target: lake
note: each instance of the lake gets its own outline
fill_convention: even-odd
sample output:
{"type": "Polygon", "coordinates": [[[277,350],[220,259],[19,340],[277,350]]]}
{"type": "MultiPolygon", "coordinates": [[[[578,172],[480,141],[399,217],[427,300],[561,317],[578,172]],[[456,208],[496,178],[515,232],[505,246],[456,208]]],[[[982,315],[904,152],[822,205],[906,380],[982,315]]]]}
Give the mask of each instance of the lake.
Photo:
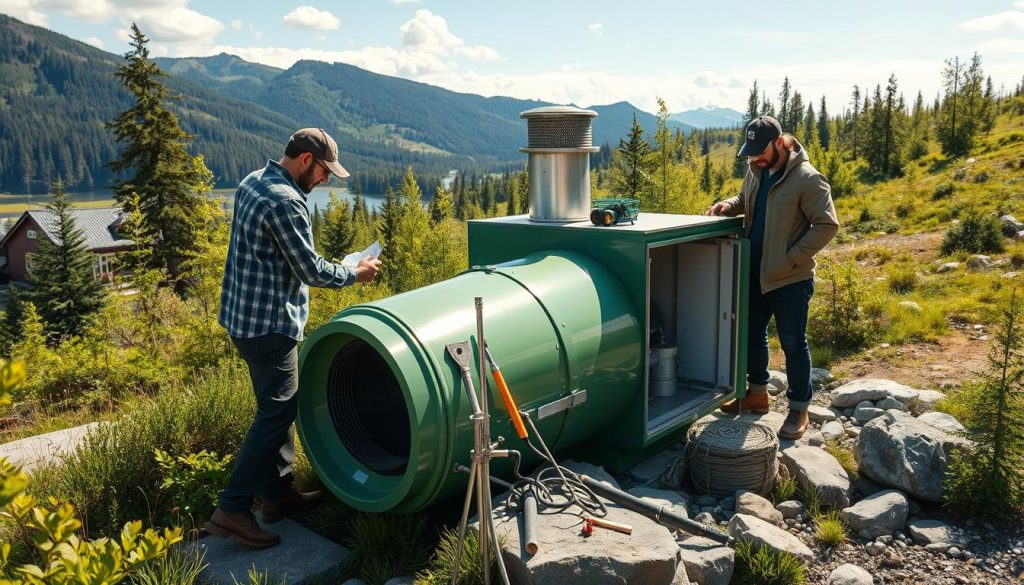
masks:
{"type": "MultiPolygon", "coordinates": [[[[0,219],[20,217],[26,209],[44,209],[50,199],[47,194],[0,194],[0,219]]],[[[340,200],[352,202],[355,197],[344,187],[316,187],[307,197],[307,204],[311,212],[316,207],[324,211],[329,203],[329,194],[333,191],[340,200]]],[[[68,199],[75,204],[92,207],[113,206],[113,192],[109,190],[86,192],[68,192],[68,199]]],[[[235,189],[215,189],[210,196],[224,198],[224,206],[226,210],[231,210],[235,189]]],[[[385,195],[379,194],[362,195],[370,210],[378,209],[383,203],[385,195]]]]}

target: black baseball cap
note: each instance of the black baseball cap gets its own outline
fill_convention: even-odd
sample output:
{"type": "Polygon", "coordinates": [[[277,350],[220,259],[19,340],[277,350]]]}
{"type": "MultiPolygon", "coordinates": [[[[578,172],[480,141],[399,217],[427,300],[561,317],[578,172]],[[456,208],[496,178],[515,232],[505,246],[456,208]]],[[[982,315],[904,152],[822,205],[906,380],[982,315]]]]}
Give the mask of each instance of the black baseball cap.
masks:
{"type": "Polygon", "coordinates": [[[782,133],[782,129],[780,124],[774,117],[768,116],[759,116],[749,122],[745,129],[745,142],[738,154],[739,157],[752,156],[756,156],[765,150],[771,142],[778,138],[782,133]]]}
{"type": "Polygon", "coordinates": [[[331,137],[321,128],[305,128],[297,131],[289,139],[289,145],[302,152],[309,152],[317,159],[323,162],[330,171],[339,178],[345,178],[350,176],[347,170],[339,163],[338,148],[335,140],[331,137]]]}

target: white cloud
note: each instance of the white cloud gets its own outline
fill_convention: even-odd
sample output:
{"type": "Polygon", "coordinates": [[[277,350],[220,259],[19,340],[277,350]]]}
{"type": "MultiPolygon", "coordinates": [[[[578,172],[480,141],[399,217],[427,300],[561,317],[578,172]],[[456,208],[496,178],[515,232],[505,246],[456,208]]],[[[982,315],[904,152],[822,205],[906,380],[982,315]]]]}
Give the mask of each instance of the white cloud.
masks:
{"type": "Polygon", "coordinates": [[[100,49],[104,49],[105,47],[104,42],[97,37],[93,36],[92,37],[88,37],[82,40],[86,43],[100,49]]]}
{"type": "Polygon", "coordinates": [[[475,61],[492,61],[500,59],[500,55],[493,49],[489,47],[481,45],[475,46],[465,46],[457,48],[454,52],[468,59],[475,61]]]}
{"type": "Polygon", "coordinates": [[[249,32],[257,39],[262,38],[263,34],[262,31],[261,31],[254,26],[249,24],[248,28],[249,32]]]}
{"type": "MultiPolygon", "coordinates": [[[[974,19],[959,24],[956,28],[963,30],[988,32],[1008,30],[1024,30],[1024,12],[1018,11],[1007,11],[974,19]]],[[[1016,4],[1024,5],[1024,1],[1016,4]]]]}
{"type": "Polygon", "coordinates": [[[284,16],[283,21],[289,25],[298,28],[306,28],[318,30],[335,30],[339,29],[341,25],[341,21],[330,12],[325,10],[320,10],[312,6],[301,6],[284,16]]]}
{"type": "Polygon", "coordinates": [[[998,54],[1006,54],[1019,53],[1024,54],[1024,40],[1013,38],[997,38],[983,42],[977,49],[978,53],[983,55],[998,54]]]}
{"type": "Polygon", "coordinates": [[[231,21],[231,28],[234,30],[241,30],[243,25],[242,21],[237,19],[231,21]]]}
{"type": "Polygon", "coordinates": [[[425,9],[419,9],[415,14],[414,18],[408,21],[400,27],[403,49],[440,53],[446,53],[463,44],[463,40],[451,33],[444,18],[425,9]]]}
{"type": "Polygon", "coordinates": [[[600,37],[604,37],[604,24],[599,22],[598,23],[594,23],[587,26],[587,33],[592,36],[600,37]]]}
{"type": "Polygon", "coordinates": [[[181,6],[176,6],[155,10],[151,9],[129,10],[125,15],[125,22],[135,22],[146,36],[155,42],[178,43],[184,42],[193,43],[212,43],[215,37],[224,30],[224,25],[218,20],[181,6]]]}
{"type": "Polygon", "coordinates": [[[56,10],[68,16],[92,22],[102,22],[107,20],[113,13],[113,7],[108,0],[39,0],[36,4],[42,8],[56,10]]]}
{"type": "Polygon", "coordinates": [[[1024,1],[1018,1],[1014,3],[1014,7],[1020,10],[1024,10],[1024,1]]]}

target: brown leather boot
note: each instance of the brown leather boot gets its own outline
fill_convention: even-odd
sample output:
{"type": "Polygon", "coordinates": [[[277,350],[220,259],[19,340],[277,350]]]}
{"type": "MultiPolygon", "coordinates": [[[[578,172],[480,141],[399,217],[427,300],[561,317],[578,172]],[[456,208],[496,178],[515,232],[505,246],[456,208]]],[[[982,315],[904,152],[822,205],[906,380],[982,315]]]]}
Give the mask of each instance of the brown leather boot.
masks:
{"type": "Polygon", "coordinates": [[[744,398],[740,401],[734,399],[726,402],[720,408],[721,411],[728,414],[739,414],[742,412],[748,412],[758,414],[767,414],[769,411],[769,398],[766,385],[759,385],[751,384],[744,398]]]}
{"type": "Polygon", "coordinates": [[[246,546],[258,549],[268,548],[280,544],[280,535],[265,530],[260,526],[252,512],[239,514],[227,512],[218,507],[206,523],[204,529],[211,534],[223,538],[234,536],[237,541],[246,546]]]}
{"type": "Polygon", "coordinates": [[[780,438],[793,440],[801,438],[809,424],[809,413],[806,411],[791,409],[790,410],[778,434],[780,438]]]}
{"type": "Polygon", "coordinates": [[[289,515],[310,510],[318,504],[323,498],[323,491],[300,492],[291,488],[287,496],[279,500],[264,501],[262,507],[262,516],[265,523],[275,523],[289,515]]]}

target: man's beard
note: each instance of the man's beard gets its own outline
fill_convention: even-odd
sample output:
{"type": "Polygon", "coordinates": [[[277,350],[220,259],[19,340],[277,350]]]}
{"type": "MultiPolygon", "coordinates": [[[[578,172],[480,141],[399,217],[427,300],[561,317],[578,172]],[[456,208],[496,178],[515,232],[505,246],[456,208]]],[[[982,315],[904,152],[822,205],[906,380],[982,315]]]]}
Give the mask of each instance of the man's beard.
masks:
{"type": "Polygon", "coordinates": [[[311,165],[308,169],[297,177],[296,181],[302,190],[307,194],[311,192],[314,187],[313,178],[313,174],[315,170],[315,165],[311,165]]]}

